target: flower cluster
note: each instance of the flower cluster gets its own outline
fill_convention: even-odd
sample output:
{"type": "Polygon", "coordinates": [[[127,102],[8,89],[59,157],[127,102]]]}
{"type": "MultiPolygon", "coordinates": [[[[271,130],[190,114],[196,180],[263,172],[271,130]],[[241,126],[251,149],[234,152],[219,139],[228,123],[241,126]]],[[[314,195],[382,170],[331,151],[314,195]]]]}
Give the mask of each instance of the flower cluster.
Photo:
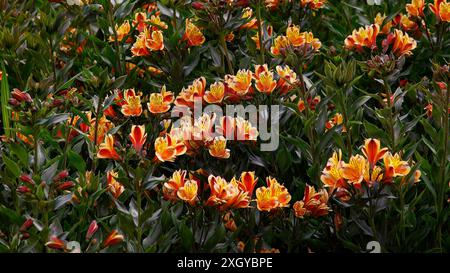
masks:
{"type": "MultiPolygon", "coordinates": [[[[379,139],[366,139],[364,146],[362,149],[363,155],[358,154],[351,156],[348,162],[343,161],[341,151],[332,153],[334,154],[328,161],[322,172],[321,179],[325,186],[330,188],[330,191],[341,188],[345,189],[351,187],[361,189],[363,184],[368,187],[371,187],[375,184],[393,184],[395,177],[406,177],[410,172],[411,168],[409,163],[402,160],[399,153],[392,155],[387,148],[381,148],[379,139]],[[382,159],[384,164],[381,166],[377,164],[382,159]]],[[[414,176],[413,181],[418,182],[420,178],[421,172],[416,170],[414,176]]]]}

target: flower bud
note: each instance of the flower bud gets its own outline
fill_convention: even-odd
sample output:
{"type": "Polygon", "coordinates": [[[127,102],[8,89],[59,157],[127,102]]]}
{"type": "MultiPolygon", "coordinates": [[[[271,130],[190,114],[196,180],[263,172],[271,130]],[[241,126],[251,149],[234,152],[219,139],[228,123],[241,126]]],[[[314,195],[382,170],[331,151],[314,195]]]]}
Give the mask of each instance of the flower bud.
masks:
{"type": "Polygon", "coordinates": [[[92,239],[91,238],[95,233],[98,229],[98,225],[96,221],[94,219],[89,226],[88,230],[86,234],[86,240],[92,239]]]}

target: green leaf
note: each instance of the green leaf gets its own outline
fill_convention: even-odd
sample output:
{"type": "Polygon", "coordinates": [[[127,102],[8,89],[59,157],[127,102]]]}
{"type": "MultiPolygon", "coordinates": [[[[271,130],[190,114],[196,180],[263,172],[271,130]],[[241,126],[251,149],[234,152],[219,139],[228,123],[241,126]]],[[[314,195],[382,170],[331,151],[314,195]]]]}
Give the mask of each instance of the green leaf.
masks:
{"type": "Polygon", "coordinates": [[[55,199],[55,203],[54,210],[57,210],[72,200],[72,198],[73,194],[71,193],[65,195],[59,196],[55,199]]]}
{"type": "Polygon", "coordinates": [[[179,229],[179,234],[181,239],[181,243],[185,251],[189,251],[191,250],[194,243],[194,238],[192,230],[186,225],[184,221],[183,221],[180,226],[179,229]]]}
{"type": "Polygon", "coordinates": [[[53,177],[55,176],[58,169],[59,161],[57,161],[55,162],[42,172],[41,179],[49,184],[52,180],[53,177]]]}
{"type": "Polygon", "coordinates": [[[4,154],[3,156],[3,160],[5,164],[7,169],[12,173],[15,178],[17,178],[20,176],[21,172],[21,170],[17,164],[12,160],[4,154]]]}
{"type": "Polygon", "coordinates": [[[4,63],[2,61],[2,65],[1,70],[3,74],[1,83],[0,92],[0,101],[2,114],[3,126],[6,137],[11,137],[10,122],[11,117],[11,113],[8,107],[8,101],[10,97],[10,92],[8,83],[7,74],[4,63]]]}
{"type": "Polygon", "coordinates": [[[19,160],[24,166],[28,166],[28,153],[24,147],[17,143],[11,143],[10,145],[10,149],[12,153],[16,155],[19,160]]]}
{"type": "Polygon", "coordinates": [[[76,168],[80,173],[84,173],[86,169],[86,163],[84,159],[81,156],[72,150],[68,152],[68,158],[69,166],[76,168]]]}
{"type": "Polygon", "coordinates": [[[40,125],[45,125],[47,126],[59,123],[61,123],[67,120],[69,116],[67,113],[63,113],[61,114],[56,114],[49,118],[40,120],[35,124],[40,125]]]}

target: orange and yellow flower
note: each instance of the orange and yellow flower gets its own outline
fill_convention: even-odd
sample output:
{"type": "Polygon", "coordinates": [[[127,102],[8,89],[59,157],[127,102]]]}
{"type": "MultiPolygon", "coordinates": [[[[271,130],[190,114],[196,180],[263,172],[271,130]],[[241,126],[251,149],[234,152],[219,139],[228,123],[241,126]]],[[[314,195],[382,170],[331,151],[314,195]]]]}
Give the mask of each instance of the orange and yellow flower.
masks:
{"type": "Polygon", "coordinates": [[[374,20],[375,24],[378,24],[379,26],[383,26],[382,30],[381,28],[381,33],[386,34],[388,34],[389,33],[392,26],[392,21],[386,22],[387,23],[383,25],[383,23],[387,16],[384,14],[378,13],[375,18],[374,20]]]}
{"type": "Polygon", "coordinates": [[[325,0],[301,0],[301,6],[303,7],[308,6],[309,8],[313,10],[317,10],[323,8],[325,5],[327,1],[325,0]]]}
{"type": "Polygon", "coordinates": [[[282,35],[275,38],[274,43],[271,48],[270,50],[272,54],[276,56],[280,55],[284,55],[283,52],[287,48],[291,45],[290,44],[289,39],[285,36],[282,35]]]}
{"type": "Polygon", "coordinates": [[[281,95],[288,93],[298,82],[297,75],[288,65],[282,66],[278,65],[277,67],[276,65],[276,71],[279,77],[277,84],[277,88],[279,88],[279,91],[281,95]]]}
{"type": "Polygon", "coordinates": [[[108,134],[105,139],[105,142],[101,143],[96,157],[106,159],[120,160],[120,156],[115,149],[114,144],[114,136],[110,134],[108,134]]]}
{"type": "Polygon", "coordinates": [[[267,94],[269,94],[273,92],[277,85],[277,83],[274,79],[273,72],[269,71],[267,64],[263,64],[265,65],[256,65],[255,68],[255,73],[253,74],[256,82],[256,88],[259,92],[267,94]]]}
{"type": "Polygon", "coordinates": [[[283,185],[279,184],[277,180],[271,177],[266,178],[267,187],[264,186],[259,188],[256,190],[257,206],[258,210],[263,211],[268,211],[289,206],[289,203],[291,199],[291,196],[288,191],[283,185]]]}
{"type": "Polygon", "coordinates": [[[164,198],[167,200],[171,200],[173,201],[177,199],[177,192],[179,188],[183,187],[186,181],[186,171],[179,170],[174,172],[173,173],[171,177],[168,181],[164,183],[163,188],[164,198]]]}
{"type": "Polygon", "coordinates": [[[313,33],[309,32],[300,32],[300,28],[295,25],[290,25],[286,30],[286,36],[281,35],[276,38],[272,47],[271,48],[271,53],[274,55],[284,55],[285,50],[290,47],[296,47],[309,46],[314,52],[319,50],[321,47],[321,43],[318,38],[314,38],[313,33]]]}
{"type": "Polygon", "coordinates": [[[125,189],[123,185],[116,180],[118,176],[118,173],[111,170],[107,172],[107,184],[109,192],[112,194],[115,199],[118,199],[124,191],[125,189]]]}
{"type": "Polygon", "coordinates": [[[410,171],[410,167],[408,163],[408,162],[402,160],[400,154],[396,153],[397,154],[393,155],[389,152],[383,157],[385,169],[385,178],[383,179],[387,180],[400,176],[406,176],[410,171]]]}
{"type": "Polygon", "coordinates": [[[222,136],[217,136],[208,147],[209,154],[214,157],[226,159],[230,157],[230,150],[228,149],[226,149],[226,139],[222,136]]]}
{"type": "Polygon", "coordinates": [[[129,137],[132,143],[133,148],[135,149],[137,153],[140,153],[145,142],[146,142],[147,134],[145,130],[145,126],[143,125],[138,126],[136,125],[132,125],[131,133],[130,133],[129,137]]]}
{"type": "Polygon", "coordinates": [[[111,232],[104,241],[103,243],[103,247],[108,247],[119,244],[120,243],[124,240],[124,236],[120,234],[119,234],[117,230],[112,230],[111,232]]]}
{"type": "Polygon", "coordinates": [[[184,185],[178,189],[177,194],[178,198],[190,204],[191,205],[195,205],[196,201],[197,203],[197,198],[198,186],[197,182],[193,180],[187,180],[184,185]]]}
{"type": "Polygon", "coordinates": [[[166,86],[164,85],[163,85],[160,93],[154,93],[150,94],[149,104],[148,102],[147,104],[148,108],[151,113],[156,114],[160,114],[169,111],[171,104],[174,100],[174,96],[172,92],[166,90],[166,86]]]}
{"type": "MultiPolygon", "coordinates": [[[[125,21],[122,25],[118,26],[117,24],[115,27],[117,35],[117,41],[121,41],[129,34],[131,27],[129,21],[125,21]]],[[[111,42],[115,41],[115,35],[109,37],[109,41],[111,42]]],[[[127,42],[131,42],[131,39],[129,38],[125,41],[127,42]]]]}
{"type": "Polygon", "coordinates": [[[240,177],[239,184],[239,188],[244,191],[247,192],[248,196],[251,198],[253,194],[254,188],[256,186],[258,179],[259,178],[255,177],[255,172],[250,172],[246,171],[248,172],[242,172],[240,177]]]}
{"type": "Polygon", "coordinates": [[[173,162],[177,156],[183,155],[187,149],[184,143],[170,134],[166,134],[166,135],[162,137],[158,137],[155,141],[154,148],[155,146],[155,154],[158,160],[162,162],[169,161],[173,162]]]}
{"type": "Polygon", "coordinates": [[[301,218],[305,216],[320,217],[328,214],[330,209],[327,204],[328,204],[329,197],[327,192],[324,188],[316,192],[313,186],[306,185],[303,200],[295,202],[293,206],[294,212],[296,217],[301,218]]]}
{"type": "Polygon", "coordinates": [[[362,51],[364,47],[368,48],[372,50],[377,48],[376,39],[380,31],[380,26],[377,24],[373,24],[368,26],[362,27],[357,30],[353,30],[352,34],[348,36],[345,40],[345,47],[350,50],[355,49],[358,51],[362,51]]]}
{"type": "Polygon", "coordinates": [[[211,192],[210,196],[207,201],[206,204],[210,206],[218,206],[222,210],[233,208],[247,208],[250,202],[250,198],[247,193],[247,192],[240,190],[238,182],[234,177],[230,182],[228,182],[220,176],[216,176],[210,175],[208,178],[208,182],[211,192]]]}
{"type": "Polygon", "coordinates": [[[337,153],[336,150],[328,161],[326,166],[323,170],[320,178],[323,183],[325,187],[329,187],[331,192],[335,190],[333,189],[339,188],[343,188],[346,184],[342,174],[342,167],[344,163],[342,160],[342,153],[340,149],[337,153]]]}
{"type": "Polygon", "coordinates": [[[259,134],[257,128],[252,125],[249,120],[246,120],[239,116],[235,118],[236,131],[235,129],[236,135],[236,140],[251,141],[256,141],[259,134]]]}
{"type": "Polygon", "coordinates": [[[208,103],[212,104],[221,103],[223,100],[225,93],[225,85],[221,82],[214,82],[216,83],[210,85],[210,89],[204,94],[203,99],[208,103]]]}
{"type": "Polygon", "coordinates": [[[439,20],[447,22],[450,22],[450,3],[447,2],[447,0],[435,0],[434,3],[435,4],[429,4],[430,8],[434,14],[435,14],[438,19],[439,20]]]}
{"type": "Polygon", "coordinates": [[[205,93],[206,83],[206,78],[202,77],[195,80],[194,81],[188,88],[183,88],[175,100],[175,105],[180,106],[186,106],[190,108],[194,108],[195,100],[197,99],[201,101],[203,100],[203,97],[205,93]]]}
{"type": "Polygon", "coordinates": [[[131,49],[133,56],[145,56],[150,54],[150,51],[160,51],[164,49],[164,40],[163,36],[162,31],[158,30],[149,31],[146,27],[139,35],[136,40],[131,49]]]}
{"type": "Polygon", "coordinates": [[[182,200],[194,206],[198,199],[197,197],[198,187],[197,181],[193,179],[186,179],[187,172],[183,170],[178,170],[173,173],[171,178],[166,182],[164,183],[163,188],[164,197],[165,199],[174,201],[178,199],[182,200]]]}
{"type": "MultiPolygon", "coordinates": [[[[114,127],[114,124],[104,116],[102,116],[98,122],[97,131],[97,133],[95,129],[96,129],[95,123],[96,125],[96,118],[91,119],[91,112],[88,112],[86,115],[89,120],[90,124],[89,129],[88,127],[89,133],[88,137],[91,141],[95,141],[95,135],[97,135],[96,144],[101,143],[104,139],[107,132],[114,127]]],[[[80,123],[80,129],[85,132],[87,126],[83,123],[80,123]]]]}
{"type": "Polygon", "coordinates": [[[409,16],[414,17],[424,17],[424,14],[425,0],[412,0],[412,2],[406,5],[406,9],[409,16]]]}
{"type": "Polygon", "coordinates": [[[197,26],[192,23],[190,19],[186,19],[185,24],[186,24],[185,31],[185,32],[182,38],[183,41],[187,41],[188,46],[198,46],[202,45],[205,41],[205,37],[201,31],[197,26]]]}
{"type": "Polygon", "coordinates": [[[398,56],[407,55],[411,55],[413,50],[417,47],[417,42],[406,33],[404,33],[400,30],[395,30],[395,35],[394,42],[392,50],[394,54],[398,56]]]}
{"type": "Polygon", "coordinates": [[[258,22],[256,18],[253,18],[253,11],[250,7],[246,7],[243,11],[241,19],[247,19],[248,21],[244,24],[240,26],[240,29],[257,29],[258,27],[258,22]]]}
{"type": "Polygon", "coordinates": [[[359,188],[361,183],[363,180],[365,175],[366,169],[367,160],[362,156],[360,155],[355,155],[350,158],[349,163],[343,163],[342,170],[341,168],[342,177],[346,179],[348,183],[352,184],[356,187],[359,188]]]}
{"type": "Polygon", "coordinates": [[[140,116],[142,112],[141,97],[140,99],[141,95],[140,94],[136,94],[134,89],[129,89],[125,91],[124,92],[124,103],[122,106],[121,111],[124,116],[140,116]]]}
{"type": "Polygon", "coordinates": [[[227,85],[228,89],[226,90],[231,91],[231,96],[236,96],[241,97],[247,94],[252,92],[252,71],[243,69],[238,71],[236,75],[226,75],[225,77],[225,81],[227,85]]]}
{"type": "Polygon", "coordinates": [[[148,24],[149,20],[147,17],[147,14],[144,12],[137,12],[136,14],[135,12],[135,17],[133,21],[132,22],[133,27],[137,27],[136,28],[139,32],[143,32],[146,28],[148,24]]]}
{"type": "Polygon", "coordinates": [[[366,139],[365,142],[364,146],[362,149],[363,154],[364,154],[368,161],[371,167],[372,168],[378,161],[379,160],[383,158],[388,151],[388,149],[386,148],[381,148],[380,150],[380,141],[377,139],[369,138],[371,139],[366,139]]]}
{"type": "Polygon", "coordinates": [[[150,25],[152,25],[152,30],[156,30],[160,29],[164,30],[168,28],[167,24],[163,21],[161,19],[159,15],[152,15],[149,21],[150,25]]]}

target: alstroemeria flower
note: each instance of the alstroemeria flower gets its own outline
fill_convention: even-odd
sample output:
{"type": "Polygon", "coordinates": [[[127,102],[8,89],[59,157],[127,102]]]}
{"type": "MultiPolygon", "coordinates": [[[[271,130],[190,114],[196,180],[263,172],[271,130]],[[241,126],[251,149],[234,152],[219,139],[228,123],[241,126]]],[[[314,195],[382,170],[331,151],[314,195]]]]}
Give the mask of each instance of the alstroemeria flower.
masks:
{"type": "Polygon", "coordinates": [[[136,125],[132,125],[131,133],[130,133],[129,137],[132,143],[133,147],[136,151],[138,153],[140,153],[145,142],[147,137],[147,133],[145,131],[145,126],[143,125],[138,126],[136,125]]]}
{"type": "Polygon", "coordinates": [[[185,106],[193,109],[196,98],[202,102],[204,94],[205,94],[206,82],[206,78],[202,77],[195,80],[194,81],[188,88],[183,88],[175,100],[175,105],[180,106],[185,106]]]}
{"type": "Polygon", "coordinates": [[[186,181],[186,171],[184,170],[178,170],[173,173],[171,178],[166,182],[164,183],[163,188],[164,198],[168,200],[172,200],[173,201],[177,199],[177,192],[179,188],[183,187],[186,181]]]}
{"type": "Polygon", "coordinates": [[[434,14],[435,14],[437,19],[439,20],[447,22],[450,22],[450,3],[447,2],[447,0],[435,0],[434,3],[435,4],[429,4],[430,8],[434,14]]]}
{"type": "Polygon", "coordinates": [[[191,205],[195,205],[197,199],[198,185],[196,181],[192,180],[187,180],[182,187],[179,188],[177,192],[177,196],[182,200],[189,203],[191,205]]]}
{"type": "Polygon", "coordinates": [[[235,118],[236,128],[236,140],[242,140],[246,141],[250,140],[252,141],[256,141],[259,134],[257,128],[252,126],[252,125],[249,120],[245,120],[241,117],[239,116],[235,118]]]}
{"type": "Polygon", "coordinates": [[[411,55],[413,50],[417,47],[417,42],[406,33],[404,33],[400,30],[395,30],[395,36],[393,42],[393,46],[392,51],[395,55],[399,56],[406,55],[411,55]]]}
{"type": "Polygon", "coordinates": [[[365,142],[364,146],[362,149],[363,154],[365,155],[372,168],[378,161],[378,160],[382,159],[388,150],[389,149],[385,148],[380,149],[380,141],[377,139],[369,138],[371,139],[366,139],[365,142]]]}
{"type": "Polygon", "coordinates": [[[277,84],[273,77],[273,72],[272,72],[268,69],[267,64],[263,64],[265,65],[255,65],[255,72],[253,75],[255,79],[256,83],[256,88],[259,92],[263,93],[268,94],[272,93],[275,88],[277,84]]]}
{"type": "Polygon", "coordinates": [[[81,122],[79,126],[82,131],[88,130],[88,136],[90,140],[97,143],[101,143],[104,139],[107,132],[114,127],[114,124],[103,115],[98,122],[97,131],[96,133],[96,128],[95,124],[97,123],[97,119],[95,118],[91,118],[91,114],[89,111],[86,115],[89,121],[90,125],[89,127],[83,123],[81,122]],[[95,135],[97,135],[97,139],[95,140],[95,135]]]}
{"type": "Polygon", "coordinates": [[[387,16],[385,14],[377,13],[377,14],[374,20],[375,24],[380,25],[378,26],[383,26],[383,27],[380,32],[384,34],[388,34],[389,33],[392,26],[392,21],[387,22],[384,26],[383,23],[387,16]]]}
{"type": "Polygon", "coordinates": [[[326,190],[322,189],[316,192],[313,186],[307,184],[305,189],[304,196],[302,201],[297,201],[293,206],[294,211],[296,217],[301,218],[305,216],[319,217],[322,216],[327,215],[330,209],[327,204],[329,199],[328,194],[326,190]]]}
{"type": "Polygon", "coordinates": [[[357,51],[362,51],[364,47],[368,48],[372,50],[377,48],[376,39],[380,31],[380,26],[377,24],[373,24],[368,26],[362,27],[357,30],[353,30],[352,35],[349,35],[345,40],[345,47],[350,50],[356,48],[357,51]]]}
{"type": "Polygon", "coordinates": [[[250,202],[250,198],[247,193],[247,192],[240,190],[237,180],[233,178],[231,182],[227,182],[223,177],[210,175],[208,178],[208,182],[211,192],[210,196],[207,201],[206,204],[210,206],[218,206],[222,210],[233,208],[244,208],[248,207],[250,202]]]}
{"type": "Polygon", "coordinates": [[[225,87],[223,83],[221,82],[214,82],[216,83],[210,85],[210,90],[206,91],[206,92],[203,97],[204,100],[208,103],[213,104],[217,103],[221,103],[224,97],[225,93],[225,87]]]}
{"type": "Polygon", "coordinates": [[[150,18],[149,22],[152,26],[152,30],[163,29],[167,29],[168,27],[166,23],[162,21],[159,15],[152,15],[150,18]]]}
{"type": "Polygon", "coordinates": [[[163,137],[158,137],[155,141],[155,154],[158,160],[162,162],[169,161],[173,162],[177,156],[183,155],[187,150],[187,149],[184,143],[170,134],[167,134],[163,137]]]}
{"type": "Polygon", "coordinates": [[[279,88],[280,94],[283,95],[287,93],[300,81],[297,78],[297,74],[288,66],[287,65],[283,66],[278,65],[277,67],[276,65],[276,71],[279,77],[277,84],[277,88],[279,88]]]}
{"type": "Polygon", "coordinates": [[[53,249],[60,250],[65,250],[66,248],[66,241],[60,239],[56,236],[51,236],[50,241],[49,241],[44,245],[46,246],[53,249]]]}
{"type": "Polygon", "coordinates": [[[343,163],[342,170],[341,168],[342,176],[343,178],[347,179],[349,183],[353,184],[356,187],[360,187],[360,183],[363,181],[366,169],[367,160],[362,156],[360,155],[355,155],[350,158],[348,165],[347,163],[343,163]]]}
{"type": "Polygon", "coordinates": [[[149,21],[147,18],[147,14],[144,12],[137,12],[136,14],[135,12],[135,17],[133,21],[132,20],[132,25],[140,32],[144,31],[145,30],[147,26],[149,21]]]}
{"type": "Polygon", "coordinates": [[[115,199],[118,199],[124,191],[125,189],[123,185],[116,180],[117,176],[118,178],[118,173],[111,170],[107,172],[107,181],[108,189],[115,199]]]}
{"type": "Polygon", "coordinates": [[[249,21],[239,27],[241,29],[257,29],[258,27],[258,23],[257,19],[252,17],[253,15],[253,10],[249,7],[245,7],[247,8],[244,8],[241,18],[244,19],[248,19],[249,21]]]}
{"type": "Polygon", "coordinates": [[[424,14],[425,0],[412,0],[411,3],[406,5],[406,9],[409,16],[414,17],[424,17],[424,14]]]}
{"type": "MultiPolygon", "coordinates": [[[[118,26],[116,23],[115,30],[116,28],[117,37],[117,41],[122,41],[126,35],[127,36],[129,34],[131,27],[129,21],[125,21],[122,25],[118,26]]],[[[109,41],[112,42],[116,41],[115,40],[115,35],[113,35],[109,37],[109,41]]],[[[129,38],[125,41],[127,42],[131,42],[131,39],[129,38]]]]}
{"type": "Polygon", "coordinates": [[[144,32],[147,38],[145,40],[145,44],[147,48],[151,51],[160,51],[164,49],[164,40],[162,31],[158,30],[154,30],[150,32],[152,33],[147,33],[147,30],[144,30],[144,32]]]}
{"type": "Polygon", "coordinates": [[[100,158],[118,160],[120,160],[120,156],[115,149],[114,144],[114,136],[110,134],[108,134],[105,139],[105,142],[101,143],[98,150],[97,157],[100,158]]]}
{"type": "Polygon", "coordinates": [[[271,210],[289,206],[289,203],[291,199],[291,196],[287,190],[284,186],[279,184],[276,179],[271,177],[266,177],[267,187],[264,186],[257,189],[256,192],[257,202],[257,206],[258,210],[263,211],[271,211],[271,210]]]}
{"type": "Polygon", "coordinates": [[[410,171],[410,167],[408,163],[408,162],[402,160],[400,154],[396,153],[397,154],[393,155],[389,152],[383,157],[385,169],[385,180],[388,180],[394,177],[402,176],[406,176],[410,171]]]}
{"type": "Polygon", "coordinates": [[[239,188],[244,191],[246,191],[250,199],[253,194],[254,188],[256,185],[258,180],[257,176],[255,179],[255,172],[242,172],[240,177],[239,184],[239,188]]]}
{"type": "Polygon", "coordinates": [[[120,234],[119,234],[117,230],[112,230],[103,243],[103,247],[108,247],[119,244],[120,243],[124,240],[124,236],[120,234]]]}
{"type": "Polygon", "coordinates": [[[142,112],[141,97],[140,99],[141,95],[135,93],[134,89],[129,89],[125,91],[124,92],[124,103],[121,110],[122,114],[128,117],[129,116],[140,116],[142,112]]]}
{"type": "Polygon", "coordinates": [[[154,93],[150,94],[149,104],[148,102],[147,104],[148,108],[151,113],[155,114],[159,114],[164,113],[170,110],[171,104],[174,100],[174,97],[172,92],[170,91],[166,91],[166,87],[167,86],[163,85],[160,93],[154,93]]]}
{"type": "Polygon", "coordinates": [[[340,149],[339,152],[334,152],[332,156],[328,161],[326,167],[323,169],[322,174],[320,178],[322,182],[323,182],[325,187],[330,187],[330,191],[332,191],[337,188],[340,188],[345,187],[345,181],[342,175],[342,168],[343,164],[342,157],[342,153],[340,149]]]}
{"type": "Polygon", "coordinates": [[[252,92],[252,72],[249,70],[239,70],[236,75],[226,75],[225,77],[225,81],[227,85],[228,91],[231,91],[231,96],[236,96],[241,97],[247,94],[252,92]]]}
{"type": "Polygon", "coordinates": [[[320,9],[324,7],[327,1],[325,0],[301,0],[301,6],[303,7],[307,6],[312,10],[316,10],[320,9]]]}
{"type": "Polygon", "coordinates": [[[190,19],[186,19],[185,24],[186,22],[185,31],[185,32],[182,38],[183,41],[187,41],[188,46],[198,46],[202,45],[205,41],[205,38],[203,34],[199,28],[192,23],[190,19]]]}
{"type": "Polygon", "coordinates": [[[219,136],[214,139],[212,143],[208,146],[208,150],[211,156],[218,158],[222,158],[226,159],[230,157],[230,150],[228,149],[226,149],[226,140],[223,136],[219,136]]]}

